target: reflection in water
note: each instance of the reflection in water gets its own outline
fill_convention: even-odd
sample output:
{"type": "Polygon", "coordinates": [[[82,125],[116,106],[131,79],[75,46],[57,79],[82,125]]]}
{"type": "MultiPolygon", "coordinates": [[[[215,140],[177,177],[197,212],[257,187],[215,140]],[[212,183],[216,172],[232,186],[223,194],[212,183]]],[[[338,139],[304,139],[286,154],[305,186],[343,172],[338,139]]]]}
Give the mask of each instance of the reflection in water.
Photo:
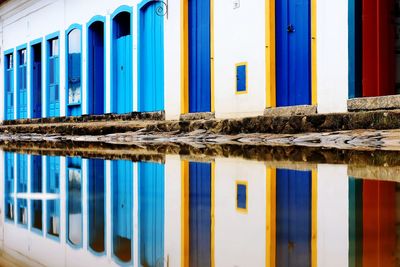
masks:
{"type": "Polygon", "coordinates": [[[1,183],[4,187],[4,224],[0,224],[5,247],[30,257],[46,266],[62,265],[67,266],[242,266],[320,266],[366,266],[398,266],[399,247],[397,226],[400,221],[400,186],[394,182],[349,178],[344,165],[319,165],[317,169],[307,170],[270,169],[261,162],[252,162],[239,159],[216,159],[214,163],[182,161],[176,158],[166,158],[165,163],[142,162],[136,163],[124,160],[105,161],[100,159],[85,159],[74,157],[34,156],[0,152],[4,159],[4,170],[1,183]]]}

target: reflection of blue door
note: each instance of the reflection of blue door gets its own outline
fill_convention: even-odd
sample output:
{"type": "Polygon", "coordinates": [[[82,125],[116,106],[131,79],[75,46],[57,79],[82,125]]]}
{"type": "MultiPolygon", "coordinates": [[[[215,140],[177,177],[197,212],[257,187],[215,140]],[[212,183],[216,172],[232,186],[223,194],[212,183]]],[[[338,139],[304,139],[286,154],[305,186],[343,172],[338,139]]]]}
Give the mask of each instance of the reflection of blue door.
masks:
{"type": "Polygon", "coordinates": [[[89,159],[88,170],[88,188],[89,186],[88,195],[88,214],[89,212],[88,220],[89,228],[88,226],[89,234],[89,248],[96,252],[100,253],[105,251],[105,175],[104,171],[105,169],[104,160],[96,159],[89,159]]]}
{"type": "Polygon", "coordinates": [[[139,241],[140,251],[140,266],[162,266],[164,259],[164,165],[155,163],[139,163],[139,233],[140,237],[139,241]]]}
{"type": "Polygon", "coordinates": [[[32,112],[32,118],[42,118],[42,92],[41,94],[42,88],[42,55],[41,51],[42,47],[41,43],[31,46],[31,60],[32,64],[31,69],[31,88],[32,96],[31,94],[32,112]]]}
{"type": "Polygon", "coordinates": [[[31,168],[31,192],[36,193],[41,193],[42,191],[42,156],[34,155],[32,155],[31,158],[32,167],[31,168]]]}
{"type": "Polygon", "coordinates": [[[311,8],[310,4],[310,0],[282,0],[276,2],[276,66],[277,106],[282,106],[303,105],[311,103],[311,33],[310,12],[311,8]]]}
{"type": "Polygon", "coordinates": [[[27,154],[17,154],[17,192],[20,193],[26,193],[28,184],[27,183],[28,174],[27,167],[27,161],[28,157],[27,154]]]}
{"type": "Polygon", "coordinates": [[[4,84],[5,88],[5,118],[6,120],[10,120],[14,119],[14,70],[13,53],[10,53],[5,56],[4,64],[5,70],[4,84]]]}
{"type": "Polygon", "coordinates": [[[189,232],[190,266],[193,267],[199,266],[200,267],[211,266],[211,163],[191,163],[189,165],[189,232]]]}
{"type": "Polygon", "coordinates": [[[113,254],[121,261],[126,262],[130,262],[132,257],[132,233],[133,223],[132,219],[133,199],[133,162],[120,160],[112,162],[112,204],[113,212],[112,216],[113,220],[112,232],[113,244],[113,254]]]}
{"type": "Polygon", "coordinates": [[[43,220],[42,216],[43,216],[42,200],[31,200],[31,224],[32,228],[37,230],[42,231],[43,223],[42,224],[43,220]]]}
{"type": "Polygon", "coordinates": [[[88,98],[89,96],[88,105],[88,113],[92,115],[99,115],[105,113],[104,104],[105,101],[104,96],[105,89],[104,60],[105,51],[104,40],[104,22],[98,21],[92,24],[88,29],[88,98]]]}
{"type": "Polygon", "coordinates": [[[5,163],[4,169],[5,177],[5,187],[4,191],[5,199],[5,209],[4,207],[6,219],[10,220],[14,220],[14,200],[12,196],[11,196],[14,192],[14,154],[9,152],[5,152],[4,154],[5,158],[4,164],[5,163]]]}
{"type": "Polygon", "coordinates": [[[51,156],[47,156],[47,168],[46,172],[47,176],[47,184],[46,189],[47,187],[47,193],[59,193],[59,183],[60,163],[60,159],[59,157],[51,156]]]}
{"type": "Polygon", "coordinates": [[[27,73],[26,48],[19,50],[17,56],[18,54],[17,60],[18,64],[17,73],[17,117],[18,119],[22,119],[27,118],[27,73]]]}
{"type": "MultiPolygon", "coordinates": [[[[47,156],[46,166],[46,170],[47,182],[46,189],[47,193],[58,194],[60,190],[60,157],[52,156],[47,156]]],[[[47,200],[47,215],[46,219],[47,223],[47,234],[54,237],[59,237],[60,231],[60,199],[54,200],[47,200]]]]}
{"type": "Polygon", "coordinates": [[[83,241],[82,224],[82,191],[81,158],[75,157],[73,158],[67,158],[67,198],[67,239],[68,243],[75,246],[81,246],[83,241]]]}
{"type": "Polygon", "coordinates": [[[48,77],[47,92],[47,117],[55,117],[60,115],[59,81],[59,41],[57,37],[56,39],[48,40],[48,69],[47,73],[48,77]]]}
{"type": "Polygon", "coordinates": [[[311,266],[311,203],[312,195],[311,190],[312,186],[311,171],[277,170],[276,189],[276,230],[277,228],[276,238],[277,242],[276,251],[277,266],[311,266]]]}
{"type": "Polygon", "coordinates": [[[188,0],[188,18],[189,32],[188,31],[189,40],[189,112],[211,112],[211,55],[210,42],[211,38],[210,31],[210,0],[188,0]]]}
{"type": "Polygon", "coordinates": [[[139,83],[139,111],[147,112],[164,110],[164,22],[163,24],[164,17],[157,14],[157,9],[163,7],[161,2],[149,1],[139,8],[139,42],[138,57],[139,65],[138,69],[139,83]]]}

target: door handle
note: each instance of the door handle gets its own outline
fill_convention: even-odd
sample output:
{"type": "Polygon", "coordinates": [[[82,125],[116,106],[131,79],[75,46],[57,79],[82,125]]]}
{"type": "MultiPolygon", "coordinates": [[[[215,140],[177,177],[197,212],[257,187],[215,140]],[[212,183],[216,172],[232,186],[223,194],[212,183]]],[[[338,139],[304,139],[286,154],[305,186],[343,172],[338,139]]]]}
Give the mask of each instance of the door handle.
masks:
{"type": "Polygon", "coordinates": [[[290,33],[291,33],[295,32],[295,28],[293,24],[289,24],[287,28],[287,32],[290,33]]]}

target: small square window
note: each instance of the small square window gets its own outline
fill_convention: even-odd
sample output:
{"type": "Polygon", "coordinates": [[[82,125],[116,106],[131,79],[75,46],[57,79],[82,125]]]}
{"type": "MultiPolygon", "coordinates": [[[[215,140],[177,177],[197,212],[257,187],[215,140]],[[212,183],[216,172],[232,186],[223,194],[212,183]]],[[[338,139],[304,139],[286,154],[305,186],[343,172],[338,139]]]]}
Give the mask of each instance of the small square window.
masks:
{"type": "Polygon", "coordinates": [[[240,63],[236,65],[236,92],[239,93],[246,93],[247,91],[247,63],[240,63]]]}
{"type": "Polygon", "coordinates": [[[236,187],[236,206],[237,210],[243,212],[247,212],[247,182],[237,182],[236,187]]]}

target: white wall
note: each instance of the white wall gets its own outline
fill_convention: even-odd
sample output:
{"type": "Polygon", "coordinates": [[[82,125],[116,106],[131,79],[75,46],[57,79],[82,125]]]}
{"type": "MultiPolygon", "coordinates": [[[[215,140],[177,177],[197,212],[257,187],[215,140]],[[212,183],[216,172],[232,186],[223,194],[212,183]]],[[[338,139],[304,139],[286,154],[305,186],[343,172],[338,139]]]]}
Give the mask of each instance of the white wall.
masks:
{"type": "Polygon", "coordinates": [[[318,166],[318,183],[317,220],[317,256],[318,266],[347,266],[349,261],[348,255],[349,247],[349,197],[349,180],[347,174],[347,165],[318,165],[318,166]]]}
{"type": "Polygon", "coordinates": [[[266,73],[265,46],[265,0],[240,1],[240,7],[235,9],[232,0],[219,0],[214,2],[214,46],[215,100],[215,105],[216,117],[220,118],[249,116],[262,114],[266,106],[266,82],[265,77],[266,73]],[[245,94],[236,94],[236,63],[247,62],[248,66],[248,92],[245,94]]]}
{"type": "Polygon", "coordinates": [[[335,1],[329,0],[317,0],[317,81],[318,113],[343,112],[347,111],[348,87],[348,0],[339,0],[335,1]]]}
{"type": "Polygon", "coordinates": [[[255,162],[238,159],[216,159],[215,168],[215,243],[215,266],[236,266],[240,267],[253,266],[265,266],[266,236],[266,167],[263,162],[255,162]],[[246,181],[248,184],[248,193],[247,197],[248,205],[248,212],[245,214],[241,213],[236,210],[236,181],[246,181]]]}

